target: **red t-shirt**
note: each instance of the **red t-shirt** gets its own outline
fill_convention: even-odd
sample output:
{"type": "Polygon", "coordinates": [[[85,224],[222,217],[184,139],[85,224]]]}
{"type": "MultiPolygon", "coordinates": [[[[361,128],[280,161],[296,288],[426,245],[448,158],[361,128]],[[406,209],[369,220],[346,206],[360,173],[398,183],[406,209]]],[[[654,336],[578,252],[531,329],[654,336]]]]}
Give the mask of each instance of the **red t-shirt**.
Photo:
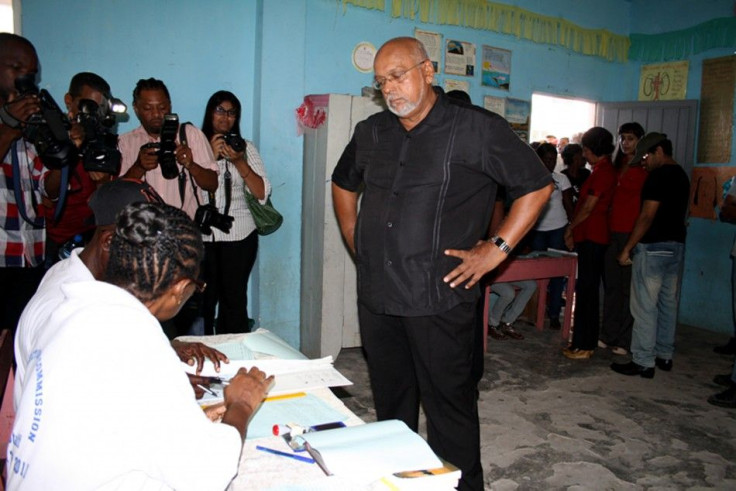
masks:
{"type": "Polygon", "coordinates": [[[70,170],[68,189],[66,195],[66,202],[58,222],[53,221],[56,203],[51,208],[43,207],[46,220],[47,236],[56,243],[61,245],[71,239],[77,234],[81,234],[94,228],[94,224],[92,220],[93,213],[87,204],[91,195],[96,189],[96,184],[84,169],[81,160],[70,170]]]}
{"type": "Polygon", "coordinates": [[[608,224],[608,212],[616,183],[616,172],[609,158],[604,156],[594,167],[590,176],[583,185],[580,193],[580,197],[576,205],[575,214],[579,213],[588,196],[597,196],[598,200],[589,216],[573,229],[573,237],[575,242],[590,241],[601,244],[608,244],[610,239],[608,224]]]}
{"type": "Polygon", "coordinates": [[[623,173],[618,173],[617,185],[613,195],[609,219],[610,230],[613,232],[624,233],[631,233],[637,218],[640,212],[641,202],[641,191],[648,174],[641,166],[630,167],[623,173]]]}

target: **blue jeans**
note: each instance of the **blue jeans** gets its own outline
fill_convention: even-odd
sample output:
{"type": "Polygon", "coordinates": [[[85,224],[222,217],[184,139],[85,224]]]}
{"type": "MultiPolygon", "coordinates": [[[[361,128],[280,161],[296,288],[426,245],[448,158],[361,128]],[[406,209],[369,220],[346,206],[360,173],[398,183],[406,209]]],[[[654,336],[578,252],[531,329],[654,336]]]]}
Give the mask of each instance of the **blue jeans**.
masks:
{"type": "MultiPolygon", "coordinates": [[[[531,242],[530,247],[535,251],[545,251],[549,248],[553,248],[561,250],[566,250],[564,239],[564,234],[566,227],[546,231],[540,231],[536,230],[532,231],[531,242]]],[[[565,278],[552,278],[549,283],[548,308],[547,314],[550,319],[559,319],[562,306],[562,296],[565,278]]],[[[572,302],[572,299],[567,300],[572,302]]]]}
{"type": "Polygon", "coordinates": [[[656,357],[667,360],[672,359],[679,301],[681,275],[685,244],[677,242],[661,242],[647,244],[639,243],[634,247],[631,293],[631,310],[634,320],[631,348],[633,362],[645,367],[654,367],[656,357]]]}
{"type": "Polygon", "coordinates": [[[498,326],[501,321],[511,324],[517,320],[534,293],[536,289],[536,281],[530,280],[522,281],[494,283],[491,286],[491,291],[499,295],[499,297],[490,309],[488,323],[493,326],[498,326]],[[518,295],[515,290],[515,286],[520,289],[518,295]]]}

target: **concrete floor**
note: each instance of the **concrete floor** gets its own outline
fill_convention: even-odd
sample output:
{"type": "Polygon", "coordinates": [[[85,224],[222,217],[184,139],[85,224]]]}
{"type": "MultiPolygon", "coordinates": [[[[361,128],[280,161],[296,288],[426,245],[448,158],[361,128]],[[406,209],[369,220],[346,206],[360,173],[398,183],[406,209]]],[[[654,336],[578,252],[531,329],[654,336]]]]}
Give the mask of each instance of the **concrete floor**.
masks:
{"type": "MultiPolygon", "coordinates": [[[[627,360],[600,348],[590,360],[569,360],[561,355],[562,342],[559,331],[539,331],[522,321],[516,326],[527,338],[522,341],[505,340],[491,343],[485,357],[485,373],[480,385],[479,409],[481,429],[481,448],[485,485],[487,490],[544,489],[640,489],[645,490],[684,489],[736,489],[736,410],[716,407],[705,402],[708,396],[724,389],[712,383],[713,375],[729,372],[733,358],[714,354],[711,347],[727,342],[727,336],[681,325],[677,334],[677,349],[672,372],[657,371],[653,380],[623,376],[610,371],[610,362],[627,360]]],[[[338,392],[345,404],[365,421],[375,421],[375,415],[362,350],[356,348],[342,350],[334,365],[356,384],[338,392]]]]}

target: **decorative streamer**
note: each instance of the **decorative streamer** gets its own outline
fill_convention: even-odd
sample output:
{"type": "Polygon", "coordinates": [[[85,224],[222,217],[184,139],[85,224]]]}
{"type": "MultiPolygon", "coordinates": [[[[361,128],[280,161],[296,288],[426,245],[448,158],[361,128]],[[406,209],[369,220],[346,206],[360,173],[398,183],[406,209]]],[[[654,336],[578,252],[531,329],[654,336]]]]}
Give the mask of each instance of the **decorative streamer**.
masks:
{"type": "Polygon", "coordinates": [[[629,53],[630,58],[646,62],[669,61],[686,59],[692,55],[716,48],[736,47],[736,17],[714,19],[686,29],[651,35],[639,34],[630,34],[631,46],[629,53]]]}

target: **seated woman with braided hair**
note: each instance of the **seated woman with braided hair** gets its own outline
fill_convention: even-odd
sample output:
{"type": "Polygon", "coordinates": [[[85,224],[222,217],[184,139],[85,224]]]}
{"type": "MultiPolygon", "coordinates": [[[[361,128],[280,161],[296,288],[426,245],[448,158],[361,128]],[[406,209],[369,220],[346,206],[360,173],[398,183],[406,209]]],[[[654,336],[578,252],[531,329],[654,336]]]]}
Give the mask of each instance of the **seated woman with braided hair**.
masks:
{"type": "Polygon", "coordinates": [[[256,368],[240,370],[225,389],[225,412],[221,423],[212,423],[201,410],[179,360],[158,322],[173,317],[196,289],[205,287],[197,281],[203,249],[200,231],[184,212],[168,205],[149,203],[130,204],[118,215],[105,282],[84,281],[61,286],[66,299],[48,321],[54,324],[56,335],[43,349],[32,352],[9,447],[8,489],[175,489],[179,490],[224,489],[236,473],[248,421],[255,412],[274,380],[256,368]]]}

